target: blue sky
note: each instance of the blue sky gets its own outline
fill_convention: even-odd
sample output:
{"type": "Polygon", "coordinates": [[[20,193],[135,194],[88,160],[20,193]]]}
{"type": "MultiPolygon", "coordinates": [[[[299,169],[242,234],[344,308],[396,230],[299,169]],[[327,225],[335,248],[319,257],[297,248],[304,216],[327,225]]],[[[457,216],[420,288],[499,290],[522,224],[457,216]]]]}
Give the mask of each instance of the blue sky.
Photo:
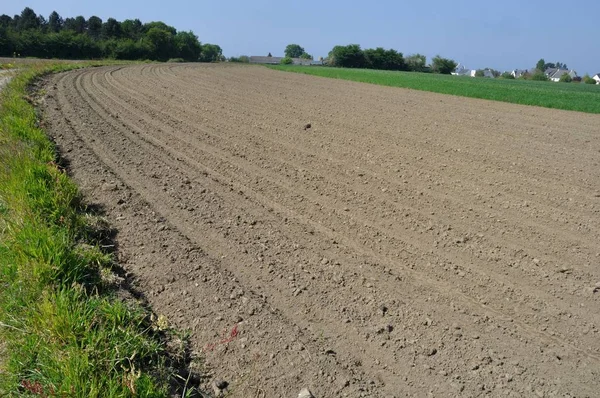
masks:
{"type": "Polygon", "coordinates": [[[450,1],[428,0],[409,2],[387,0],[383,1],[357,2],[334,0],[275,1],[271,0],[240,1],[124,0],[83,1],[79,0],[46,0],[16,1],[5,1],[0,12],[13,16],[27,6],[47,17],[55,9],[62,17],[82,15],[86,17],[96,15],[105,20],[110,16],[119,20],[138,18],[145,22],[161,20],[181,30],[193,30],[203,42],[219,44],[223,48],[225,56],[281,54],[288,43],[298,43],[316,57],[325,56],[334,45],[356,43],[365,48],[381,46],[387,48],[394,48],[406,55],[419,52],[426,55],[429,60],[437,54],[454,59],[470,68],[492,67],[501,70],[533,67],[539,58],[543,58],[548,62],[561,61],[581,74],[600,72],[600,18],[598,1],[586,0],[575,3],[552,0],[533,0],[505,2],[479,0],[475,1],[450,1]]]}

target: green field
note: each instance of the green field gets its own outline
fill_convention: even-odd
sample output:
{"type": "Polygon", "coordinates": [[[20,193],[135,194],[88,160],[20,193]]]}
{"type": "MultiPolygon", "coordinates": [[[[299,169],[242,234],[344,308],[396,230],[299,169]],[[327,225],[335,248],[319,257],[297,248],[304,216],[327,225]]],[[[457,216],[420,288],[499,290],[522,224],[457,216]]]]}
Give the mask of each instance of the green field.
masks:
{"type": "Polygon", "coordinates": [[[469,97],[551,108],[578,111],[590,113],[600,113],[600,86],[576,83],[559,83],[517,80],[477,78],[410,72],[388,71],[324,67],[288,66],[268,66],[276,70],[300,73],[324,77],[341,79],[387,86],[407,88],[418,90],[469,97]]]}

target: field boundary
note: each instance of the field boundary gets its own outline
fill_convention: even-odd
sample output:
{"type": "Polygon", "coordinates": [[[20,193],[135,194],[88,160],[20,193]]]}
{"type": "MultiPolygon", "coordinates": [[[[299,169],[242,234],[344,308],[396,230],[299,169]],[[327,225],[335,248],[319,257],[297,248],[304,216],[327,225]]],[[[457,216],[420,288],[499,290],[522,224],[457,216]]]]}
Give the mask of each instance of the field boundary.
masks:
{"type": "Polygon", "coordinates": [[[190,374],[186,370],[189,359],[186,336],[170,328],[165,317],[154,315],[127,287],[127,279],[120,276],[112,248],[110,227],[100,212],[95,212],[86,205],[76,185],[61,166],[54,145],[43,130],[44,123],[37,114],[38,94],[32,88],[44,75],[87,67],[104,65],[111,62],[91,62],[80,64],[55,64],[35,65],[22,69],[0,92],[0,342],[0,396],[31,395],[50,396],[122,397],[133,396],[158,397],[189,391],[190,374]]]}
{"type": "Polygon", "coordinates": [[[600,113],[600,87],[596,85],[569,83],[562,83],[499,79],[474,78],[426,73],[343,68],[311,66],[268,65],[267,67],[274,70],[304,74],[315,76],[353,81],[392,87],[405,88],[423,91],[504,102],[588,113],[600,113]]]}

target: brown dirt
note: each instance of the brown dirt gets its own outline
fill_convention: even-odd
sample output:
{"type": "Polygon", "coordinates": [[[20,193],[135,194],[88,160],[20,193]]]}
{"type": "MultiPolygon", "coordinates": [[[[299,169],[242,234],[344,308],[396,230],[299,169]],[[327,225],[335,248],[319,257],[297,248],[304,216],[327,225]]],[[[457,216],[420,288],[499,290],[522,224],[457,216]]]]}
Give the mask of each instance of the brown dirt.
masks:
{"type": "Polygon", "coordinates": [[[186,64],[96,68],[53,76],[47,84],[46,116],[61,153],[71,162],[71,172],[91,202],[104,204],[109,219],[118,230],[119,259],[158,314],[165,314],[175,327],[191,330],[195,350],[204,357],[209,375],[229,381],[232,397],[293,397],[305,386],[317,396],[597,396],[600,386],[600,116],[470,99],[278,72],[260,67],[186,64]],[[235,326],[239,334],[224,343],[235,326]]]}

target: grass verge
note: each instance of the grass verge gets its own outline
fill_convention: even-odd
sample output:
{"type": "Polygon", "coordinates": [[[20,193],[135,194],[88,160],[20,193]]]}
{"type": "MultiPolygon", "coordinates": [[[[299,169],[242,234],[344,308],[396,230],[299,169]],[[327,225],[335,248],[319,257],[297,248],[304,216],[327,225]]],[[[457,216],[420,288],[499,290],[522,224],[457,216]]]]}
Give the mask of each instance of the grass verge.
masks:
{"type": "Polygon", "coordinates": [[[500,79],[488,79],[410,72],[386,71],[324,67],[288,66],[267,66],[277,70],[367,83],[454,95],[550,108],[579,111],[589,113],[600,113],[600,86],[587,84],[546,82],[500,79]]]}
{"type": "Polygon", "coordinates": [[[167,397],[174,372],[167,355],[163,323],[157,321],[139,304],[117,299],[115,289],[101,277],[114,264],[111,255],[102,252],[94,238],[88,216],[82,213],[83,206],[76,186],[56,164],[55,148],[38,124],[36,112],[28,93],[28,85],[43,74],[92,65],[88,64],[32,66],[20,72],[5,88],[0,96],[0,396],[167,397]]]}

